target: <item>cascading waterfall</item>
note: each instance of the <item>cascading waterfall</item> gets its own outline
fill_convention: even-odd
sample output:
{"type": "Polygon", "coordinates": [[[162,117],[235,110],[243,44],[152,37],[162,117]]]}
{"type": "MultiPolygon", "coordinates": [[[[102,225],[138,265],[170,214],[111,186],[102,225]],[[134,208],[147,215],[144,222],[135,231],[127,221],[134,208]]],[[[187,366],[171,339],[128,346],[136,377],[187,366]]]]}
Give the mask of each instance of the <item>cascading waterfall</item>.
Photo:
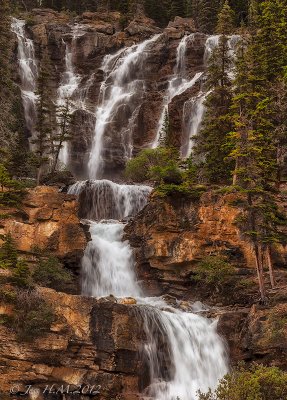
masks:
{"type": "Polygon", "coordinates": [[[174,73],[168,84],[168,88],[164,98],[163,107],[160,119],[158,125],[157,133],[154,141],[151,147],[154,148],[158,147],[162,134],[165,117],[168,113],[168,109],[169,105],[176,96],[180,95],[195,85],[204,73],[198,73],[191,79],[186,78],[186,53],[188,44],[194,39],[194,33],[183,37],[179,44],[177,48],[177,52],[176,65],[174,69],[174,73]]]}
{"type": "Polygon", "coordinates": [[[87,296],[102,297],[112,295],[119,297],[134,297],[137,301],[137,311],[141,318],[147,341],[144,347],[144,353],[150,369],[150,384],[142,395],[142,399],[169,400],[196,400],[198,390],[206,391],[210,388],[215,389],[219,379],[228,371],[228,359],[223,341],[216,332],[217,321],[205,318],[197,314],[198,310],[195,306],[194,312],[185,312],[170,306],[161,298],[146,298],[136,277],[132,249],[127,241],[123,241],[123,232],[125,224],[118,221],[126,217],[135,215],[146,205],[151,188],[147,186],[129,185],[120,185],[107,180],[79,182],[69,188],[69,193],[78,195],[86,218],[93,219],[89,221],[92,240],[88,245],[82,261],[82,293],[87,296]]]}
{"type": "Polygon", "coordinates": [[[32,137],[34,132],[36,121],[36,104],[37,98],[36,93],[38,72],[33,41],[27,37],[25,30],[25,21],[14,18],[12,18],[11,29],[17,36],[18,44],[18,54],[19,70],[21,82],[21,93],[25,119],[27,129],[28,129],[32,137]]]}
{"type": "MultiPolygon", "coordinates": [[[[81,26],[75,25],[72,30],[72,39],[71,44],[64,42],[65,46],[65,71],[63,74],[61,84],[58,89],[57,108],[65,107],[67,100],[69,103],[70,113],[73,113],[76,109],[81,108],[78,99],[74,95],[78,89],[81,81],[81,76],[77,75],[74,70],[73,59],[73,52],[76,39],[82,35],[81,26]]],[[[69,142],[65,141],[62,148],[60,152],[59,159],[63,164],[67,165],[69,158],[68,143],[69,142]]]]}
{"type": "Polygon", "coordinates": [[[131,125],[132,126],[139,108],[138,102],[144,94],[145,86],[143,63],[148,55],[148,51],[152,43],[156,42],[160,35],[155,35],[154,37],[136,45],[120,50],[116,54],[106,56],[101,67],[105,75],[104,81],[101,86],[99,104],[96,111],[96,121],[94,137],[88,165],[89,173],[89,178],[94,179],[101,177],[103,170],[103,141],[104,135],[108,127],[110,127],[115,118],[120,113],[125,114],[125,110],[129,109],[130,116],[119,134],[122,138],[125,150],[125,159],[131,158],[132,154],[131,125]]]}
{"type": "Polygon", "coordinates": [[[144,349],[150,368],[150,377],[151,385],[144,391],[143,399],[170,400],[196,400],[199,389],[203,392],[216,388],[219,379],[228,372],[228,358],[223,341],[217,333],[217,321],[207,319],[194,312],[183,312],[167,305],[164,301],[156,299],[147,299],[148,305],[144,305],[139,312],[144,320],[144,326],[148,341],[144,349]]]}
{"type": "MultiPolygon", "coordinates": [[[[192,152],[193,142],[193,138],[198,134],[201,127],[205,111],[205,106],[204,104],[206,99],[210,93],[210,91],[205,91],[201,90],[199,94],[189,100],[184,104],[183,121],[184,121],[183,126],[185,126],[185,133],[183,142],[181,148],[181,155],[183,159],[189,157],[192,152]],[[189,119],[187,116],[188,113],[189,119]]],[[[219,45],[219,41],[220,35],[214,35],[207,38],[205,45],[204,64],[207,66],[213,51],[219,45]]],[[[232,35],[228,41],[229,55],[234,59],[237,45],[240,39],[240,35],[232,35]]],[[[234,75],[233,66],[229,72],[230,78],[233,79],[234,75]]]]}
{"type": "Polygon", "coordinates": [[[121,220],[128,217],[136,215],[147,203],[147,199],[152,189],[148,186],[140,185],[120,185],[108,180],[97,180],[93,181],[86,181],[78,182],[69,188],[69,194],[74,194],[80,197],[83,209],[83,213],[82,217],[91,220],[112,219],[121,220]]]}

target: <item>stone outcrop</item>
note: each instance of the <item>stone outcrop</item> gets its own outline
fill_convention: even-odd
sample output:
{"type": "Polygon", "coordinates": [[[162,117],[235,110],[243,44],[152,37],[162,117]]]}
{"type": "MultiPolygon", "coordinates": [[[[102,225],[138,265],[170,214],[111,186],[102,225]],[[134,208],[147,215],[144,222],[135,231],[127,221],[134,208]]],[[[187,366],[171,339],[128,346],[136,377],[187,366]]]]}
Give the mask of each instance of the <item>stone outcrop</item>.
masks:
{"type": "Polygon", "coordinates": [[[1,222],[1,233],[6,234],[10,233],[16,244],[17,250],[24,253],[33,253],[33,248],[37,247],[41,250],[47,251],[55,255],[71,268],[72,267],[78,268],[82,256],[87,243],[88,239],[77,215],[78,211],[78,204],[75,196],[59,193],[57,188],[42,186],[28,191],[23,200],[20,210],[12,209],[5,210],[6,217],[1,222]]]}
{"type": "MultiPolygon", "coordinates": [[[[254,255],[250,243],[243,238],[236,222],[241,212],[240,207],[232,205],[239,201],[235,194],[220,195],[213,192],[207,192],[198,200],[193,200],[187,196],[173,196],[163,199],[154,195],[146,208],[126,227],[126,236],[136,251],[138,276],[150,293],[159,295],[165,293],[189,299],[205,301],[209,304],[223,305],[238,304],[253,304],[258,296],[254,255]],[[226,257],[235,268],[234,277],[219,289],[213,285],[209,286],[194,279],[196,274],[198,262],[208,255],[220,255],[226,257]]],[[[282,259],[286,253],[285,249],[273,249],[272,257],[275,261],[277,279],[280,286],[286,285],[286,269],[282,268],[282,259]]]]}
{"type": "MultiPolygon", "coordinates": [[[[114,300],[109,299],[98,301],[94,299],[58,293],[50,289],[40,289],[42,295],[55,311],[56,318],[49,333],[33,341],[34,343],[18,342],[16,336],[8,329],[1,325],[0,332],[1,347],[0,352],[1,363],[0,390],[1,394],[9,394],[10,387],[19,387],[20,391],[25,389],[25,385],[31,385],[42,392],[47,385],[55,385],[53,390],[70,385],[70,390],[77,390],[79,384],[88,387],[94,386],[93,391],[99,390],[100,395],[96,397],[105,400],[115,399],[122,400],[132,400],[138,398],[143,372],[139,352],[143,337],[140,325],[136,320],[136,314],[132,305],[117,304],[114,300]]],[[[72,394],[65,398],[74,398],[72,394]]],[[[41,399],[41,395],[35,397],[41,399]]]]}

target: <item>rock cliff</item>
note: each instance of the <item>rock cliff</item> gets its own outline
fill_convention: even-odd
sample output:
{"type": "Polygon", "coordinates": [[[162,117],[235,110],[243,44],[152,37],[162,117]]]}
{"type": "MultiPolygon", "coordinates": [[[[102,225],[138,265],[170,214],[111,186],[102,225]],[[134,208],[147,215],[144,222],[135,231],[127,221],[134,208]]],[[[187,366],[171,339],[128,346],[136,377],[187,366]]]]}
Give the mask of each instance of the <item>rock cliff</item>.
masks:
{"type": "MultiPolygon", "coordinates": [[[[208,36],[196,32],[192,19],[178,18],[165,29],[158,28],[152,20],[140,14],[124,28],[121,14],[114,12],[87,12],[77,17],[47,9],[35,9],[29,17],[25,30],[27,36],[33,40],[36,60],[38,66],[43,52],[47,50],[51,64],[52,73],[49,84],[56,104],[59,100],[59,90],[72,92],[73,112],[73,136],[69,146],[69,166],[78,178],[87,177],[87,165],[95,129],[96,117],[96,106],[102,101],[103,93],[101,89],[109,87],[114,75],[104,63],[110,55],[119,55],[114,59],[112,69],[116,64],[121,65],[120,52],[128,48],[132,49],[135,45],[158,34],[158,38],[149,48],[139,65],[124,72],[126,84],[134,82],[136,94],[131,102],[116,104],[109,120],[109,128],[105,134],[102,154],[105,166],[103,173],[105,177],[119,175],[125,164],[127,156],[127,140],[131,142],[132,150],[134,154],[154,141],[156,137],[168,87],[176,68],[178,54],[177,49],[182,38],[192,34],[186,55],[186,67],[184,71],[184,79],[189,82],[197,73],[205,71],[205,43],[208,36]],[[75,89],[68,89],[69,82],[68,76],[73,73],[75,89]],[[107,75],[109,80],[103,83],[107,75]]],[[[200,81],[196,86],[179,93],[169,102],[172,140],[179,148],[182,141],[189,139],[180,136],[184,121],[179,111],[190,96],[200,92],[200,81]]],[[[15,42],[15,65],[17,61],[16,54],[18,42],[15,42]]]]}
{"type": "Polygon", "coordinates": [[[33,253],[35,248],[53,253],[69,267],[79,270],[79,265],[85,248],[89,239],[85,233],[84,229],[77,215],[78,209],[78,204],[75,196],[59,193],[58,189],[53,187],[43,186],[30,189],[24,197],[21,205],[17,208],[7,208],[2,210],[3,217],[1,221],[1,234],[6,234],[10,233],[15,242],[17,250],[28,255],[33,253]]]}

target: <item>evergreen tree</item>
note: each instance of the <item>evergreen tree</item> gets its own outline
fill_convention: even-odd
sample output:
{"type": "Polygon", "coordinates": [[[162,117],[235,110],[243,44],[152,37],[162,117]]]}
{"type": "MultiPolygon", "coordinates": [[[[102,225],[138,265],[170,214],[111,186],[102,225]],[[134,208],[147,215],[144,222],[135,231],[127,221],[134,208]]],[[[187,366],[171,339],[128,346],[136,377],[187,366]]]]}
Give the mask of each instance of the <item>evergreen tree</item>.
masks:
{"type": "Polygon", "coordinates": [[[15,119],[13,111],[13,104],[15,96],[15,86],[12,81],[11,76],[10,61],[12,40],[11,42],[10,19],[10,4],[9,0],[0,0],[0,50],[0,95],[0,132],[1,148],[0,153],[2,157],[2,161],[7,159],[9,156],[9,145],[14,143],[15,133],[14,129],[15,119]]]}
{"type": "Polygon", "coordinates": [[[159,141],[160,147],[167,147],[169,141],[170,131],[170,125],[168,109],[166,109],[164,114],[164,118],[162,128],[161,128],[159,141]]]}
{"type": "Polygon", "coordinates": [[[58,163],[60,152],[63,146],[63,144],[71,139],[71,124],[72,116],[71,111],[70,100],[71,99],[67,98],[64,105],[59,107],[57,111],[58,121],[58,129],[57,133],[53,137],[54,147],[53,162],[51,170],[51,173],[54,173],[56,169],[58,163]]]}
{"type": "Polygon", "coordinates": [[[228,0],[226,0],[224,3],[223,7],[218,16],[218,21],[216,29],[217,33],[223,35],[228,35],[233,33],[235,27],[234,23],[235,19],[235,15],[234,12],[229,5],[229,4],[228,0]]]}
{"type": "Polygon", "coordinates": [[[239,59],[239,63],[237,68],[236,89],[234,100],[234,123],[236,130],[231,135],[235,145],[231,155],[236,161],[234,181],[246,194],[247,198],[245,210],[244,230],[250,239],[253,246],[262,301],[266,301],[266,292],[263,272],[266,265],[269,269],[271,286],[275,284],[271,255],[272,244],[285,239],[280,229],[280,225],[284,219],[279,212],[274,195],[274,191],[279,174],[278,159],[283,160],[280,155],[286,152],[286,139],[284,138],[286,131],[286,126],[283,115],[285,111],[285,88],[282,82],[286,60],[286,31],[280,27],[286,26],[286,1],[263,1],[258,9],[259,13],[256,17],[255,34],[251,38],[247,49],[239,59]],[[278,78],[281,83],[278,88],[278,78]]]}
{"type": "MultiPolygon", "coordinates": [[[[206,107],[206,112],[203,120],[202,127],[198,135],[194,138],[195,142],[194,152],[197,159],[201,164],[199,168],[199,173],[204,180],[210,183],[227,183],[230,181],[233,162],[228,157],[230,150],[227,144],[228,135],[232,127],[231,120],[229,115],[232,102],[232,82],[230,76],[230,70],[232,66],[232,60],[229,52],[228,39],[227,35],[221,35],[219,39],[219,43],[213,52],[209,61],[207,83],[207,88],[210,92],[205,103],[206,107]]],[[[228,30],[229,25],[224,26],[220,19],[221,28],[224,32],[228,30]]]]}
{"type": "Polygon", "coordinates": [[[54,146],[53,137],[53,124],[52,117],[55,111],[49,87],[49,82],[51,77],[50,60],[47,51],[45,51],[42,58],[38,79],[37,102],[37,113],[36,136],[32,142],[35,146],[35,156],[36,154],[35,162],[37,169],[37,184],[40,183],[44,168],[47,164],[49,160],[49,155],[54,153],[53,144],[54,146]]]}
{"type": "Polygon", "coordinates": [[[217,16],[220,4],[220,0],[194,0],[195,2],[193,7],[194,11],[193,12],[193,16],[195,20],[197,26],[200,31],[211,34],[214,33],[217,21],[217,16]]]}

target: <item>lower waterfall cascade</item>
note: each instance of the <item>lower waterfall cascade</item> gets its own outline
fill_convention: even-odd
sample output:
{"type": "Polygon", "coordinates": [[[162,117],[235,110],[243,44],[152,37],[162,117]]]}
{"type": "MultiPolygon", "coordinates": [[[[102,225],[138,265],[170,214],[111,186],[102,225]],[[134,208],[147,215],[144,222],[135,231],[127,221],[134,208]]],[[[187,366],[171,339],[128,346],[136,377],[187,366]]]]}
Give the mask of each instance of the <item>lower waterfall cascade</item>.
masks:
{"type": "MultiPolygon", "coordinates": [[[[147,341],[144,347],[144,354],[149,366],[150,384],[141,395],[143,399],[168,400],[196,400],[198,391],[207,391],[215,388],[218,382],[228,371],[228,358],[224,342],[217,332],[217,321],[208,319],[200,315],[197,308],[192,312],[186,312],[169,305],[163,298],[155,298],[145,297],[140,283],[136,278],[133,253],[128,241],[123,241],[123,234],[125,223],[121,220],[127,217],[136,215],[147,203],[151,188],[144,186],[116,184],[110,181],[77,182],[69,190],[69,194],[82,195],[86,189],[93,193],[94,202],[87,202],[92,207],[97,207],[96,213],[89,209],[88,216],[94,215],[95,219],[87,221],[90,225],[91,240],[86,249],[82,262],[82,294],[98,298],[113,295],[118,298],[131,297],[136,299],[138,312],[141,317],[147,341]],[[109,219],[110,209],[115,203],[123,206],[114,213],[118,219],[109,219]],[[167,363],[169,365],[168,374],[162,366],[167,363]],[[160,351],[162,342],[166,343],[164,352],[160,351]]],[[[82,201],[89,197],[83,197],[82,201]]]]}

